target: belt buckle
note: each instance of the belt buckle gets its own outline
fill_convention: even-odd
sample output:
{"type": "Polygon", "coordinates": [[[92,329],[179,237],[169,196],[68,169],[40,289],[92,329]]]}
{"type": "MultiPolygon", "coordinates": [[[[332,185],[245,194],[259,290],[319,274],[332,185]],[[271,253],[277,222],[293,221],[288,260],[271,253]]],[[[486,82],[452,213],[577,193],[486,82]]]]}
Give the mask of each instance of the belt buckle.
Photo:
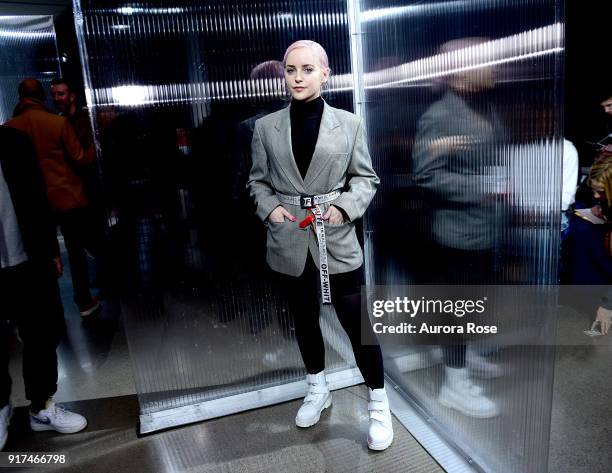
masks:
{"type": "Polygon", "coordinates": [[[301,195],[300,198],[300,205],[302,209],[306,209],[310,208],[314,206],[314,195],[301,195]]]}

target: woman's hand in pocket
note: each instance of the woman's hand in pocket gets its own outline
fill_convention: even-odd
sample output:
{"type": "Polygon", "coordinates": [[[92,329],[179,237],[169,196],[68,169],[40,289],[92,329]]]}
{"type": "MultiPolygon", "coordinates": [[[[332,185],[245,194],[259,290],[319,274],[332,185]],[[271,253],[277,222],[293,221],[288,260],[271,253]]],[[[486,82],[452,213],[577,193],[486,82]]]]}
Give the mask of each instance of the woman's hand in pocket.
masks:
{"type": "Polygon", "coordinates": [[[321,219],[328,221],[328,223],[335,225],[339,225],[344,223],[344,217],[341,211],[335,206],[331,205],[321,219]]]}
{"type": "Polygon", "coordinates": [[[269,221],[275,223],[283,223],[285,220],[285,218],[291,221],[295,221],[297,219],[282,206],[277,206],[270,214],[268,218],[269,221]]]}

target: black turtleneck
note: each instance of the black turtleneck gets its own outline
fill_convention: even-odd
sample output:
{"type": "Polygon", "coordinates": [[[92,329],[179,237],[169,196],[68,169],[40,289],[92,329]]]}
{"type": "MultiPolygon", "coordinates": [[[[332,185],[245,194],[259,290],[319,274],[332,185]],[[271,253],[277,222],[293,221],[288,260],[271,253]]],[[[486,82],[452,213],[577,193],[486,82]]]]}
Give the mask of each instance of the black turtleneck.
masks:
{"type": "Polygon", "coordinates": [[[316,145],[318,137],[321,120],[324,108],[324,102],[320,96],[309,102],[292,100],[290,107],[291,135],[292,150],[298,168],[303,179],[304,178],[311,161],[316,145]]]}

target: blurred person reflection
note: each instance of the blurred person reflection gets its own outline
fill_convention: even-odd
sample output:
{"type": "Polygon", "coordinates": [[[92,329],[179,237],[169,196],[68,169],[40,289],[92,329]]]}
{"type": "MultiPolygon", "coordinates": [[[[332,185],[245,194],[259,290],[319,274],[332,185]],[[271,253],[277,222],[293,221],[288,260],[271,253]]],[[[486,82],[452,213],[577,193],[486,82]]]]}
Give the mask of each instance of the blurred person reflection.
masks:
{"type": "MultiPolygon", "coordinates": [[[[479,67],[448,75],[443,84],[444,92],[443,97],[431,105],[418,122],[413,155],[414,176],[416,184],[425,189],[433,201],[432,230],[435,247],[432,264],[440,273],[437,282],[448,285],[468,285],[489,284],[494,281],[494,243],[496,226],[495,195],[501,193],[496,154],[492,149],[504,134],[501,124],[488,93],[495,85],[495,73],[493,67],[479,67]]],[[[499,412],[496,404],[482,393],[482,389],[473,383],[469,373],[490,377],[499,375],[499,368],[474,351],[466,357],[467,349],[464,340],[446,338],[442,347],[445,370],[445,381],[440,390],[439,403],[473,417],[484,418],[496,416],[499,412]]],[[[440,52],[445,53],[470,47],[486,42],[486,38],[462,38],[442,44],[440,52]]]]}
{"type": "Polygon", "coordinates": [[[18,89],[20,100],[14,111],[14,118],[5,124],[26,132],[34,143],[38,160],[46,182],[49,199],[55,218],[63,234],[69,259],[73,286],[73,297],[82,317],[86,317],[95,314],[101,307],[96,298],[91,295],[86,251],[95,256],[100,280],[107,281],[105,248],[103,234],[99,231],[81,180],[74,170],[74,166],[90,166],[93,159],[93,153],[85,153],[72,127],[66,118],[58,116],[48,111],[45,105],[45,93],[41,83],[34,79],[25,79],[20,84],[18,89]]]}
{"type": "Polygon", "coordinates": [[[181,258],[171,256],[182,242],[171,237],[178,227],[176,220],[178,213],[178,180],[176,163],[182,157],[176,146],[175,130],[165,125],[167,121],[153,116],[146,117],[136,111],[122,112],[111,108],[99,116],[105,121],[101,141],[102,166],[111,199],[110,204],[117,223],[113,229],[113,237],[118,244],[123,270],[117,277],[124,293],[154,295],[166,283],[174,284],[179,282],[175,268],[181,258]]]}
{"type": "MultiPolygon", "coordinates": [[[[261,99],[257,102],[256,109],[256,113],[252,116],[240,122],[237,128],[237,140],[239,151],[239,158],[234,189],[234,199],[246,200],[251,204],[246,187],[250,170],[252,165],[251,150],[251,144],[256,120],[285,107],[289,104],[289,101],[282,97],[282,88],[269,100],[261,99]]],[[[282,62],[275,60],[269,60],[259,64],[251,70],[250,78],[256,85],[256,90],[273,90],[276,85],[281,84],[284,79],[284,68],[282,62]]],[[[262,245],[257,245],[260,250],[262,245]]]]}
{"type": "MultiPolygon", "coordinates": [[[[265,247],[266,231],[255,214],[252,202],[248,194],[246,186],[252,165],[251,146],[256,120],[285,107],[290,103],[284,92],[284,67],[281,61],[269,60],[259,64],[252,69],[250,76],[255,90],[272,91],[272,97],[257,97],[255,114],[239,123],[237,127],[237,166],[233,197],[238,206],[239,220],[250,227],[249,233],[252,237],[240,247],[242,260],[245,264],[241,277],[247,279],[254,290],[250,292],[255,297],[264,296],[274,289],[265,261],[265,247]]],[[[287,303],[283,294],[278,293],[272,302],[278,304],[277,308],[265,314],[259,314],[252,310],[248,311],[250,332],[254,335],[261,332],[273,322],[269,313],[276,312],[278,325],[285,340],[294,339],[293,324],[291,312],[286,310],[287,303]]],[[[287,354],[285,345],[267,351],[263,356],[262,363],[269,367],[277,367],[287,354]]],[[[262,304],[253,300],[250,307],[256,307],[262,304]]]]}

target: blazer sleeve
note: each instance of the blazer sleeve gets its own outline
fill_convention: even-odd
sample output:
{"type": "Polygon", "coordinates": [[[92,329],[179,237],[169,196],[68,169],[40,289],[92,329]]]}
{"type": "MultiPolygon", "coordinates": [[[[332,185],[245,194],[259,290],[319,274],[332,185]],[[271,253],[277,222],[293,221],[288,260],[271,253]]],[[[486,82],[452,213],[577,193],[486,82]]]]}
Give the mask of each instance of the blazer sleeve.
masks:
{"type": "Polygon", "coordinates": [[[347,186],[347,190],[340,195],[333,203],[333,205],[343,210],[351,222],[363,216],[375,194],[380,181],[372,166],[371,157],[368,148],[363,120],[360,120],[358,125],[351,157],[347,171],[348,176],[347,186]]]}
{"type": "Polygon", "coordinates": [[[477,178],[466,171],[451,170],[449,165],[453,161],[457,162],[460,155],[446,150],[444,146],[439,146],[446,140],[452,140],[458,133],[448,128],[460,118],[426,112],[418,122],[413,153],[413,172],[415,183],[421,187],[430,191],[434,195],[445,202],[451,202],[466,205],[478,205],[482,200],[483,187],[478,185],[477,178]]]}
{"type": "Polygon", "coordinates": [[[261,137],[259,121],[256,120],[251,147],[252,157],[252,165],[247,184],[247,188],[250,196],[254,201],[256,208],[256,215],[264,222],[272,211],[281,204],[271,184],[268,157],[261,137]]]}

